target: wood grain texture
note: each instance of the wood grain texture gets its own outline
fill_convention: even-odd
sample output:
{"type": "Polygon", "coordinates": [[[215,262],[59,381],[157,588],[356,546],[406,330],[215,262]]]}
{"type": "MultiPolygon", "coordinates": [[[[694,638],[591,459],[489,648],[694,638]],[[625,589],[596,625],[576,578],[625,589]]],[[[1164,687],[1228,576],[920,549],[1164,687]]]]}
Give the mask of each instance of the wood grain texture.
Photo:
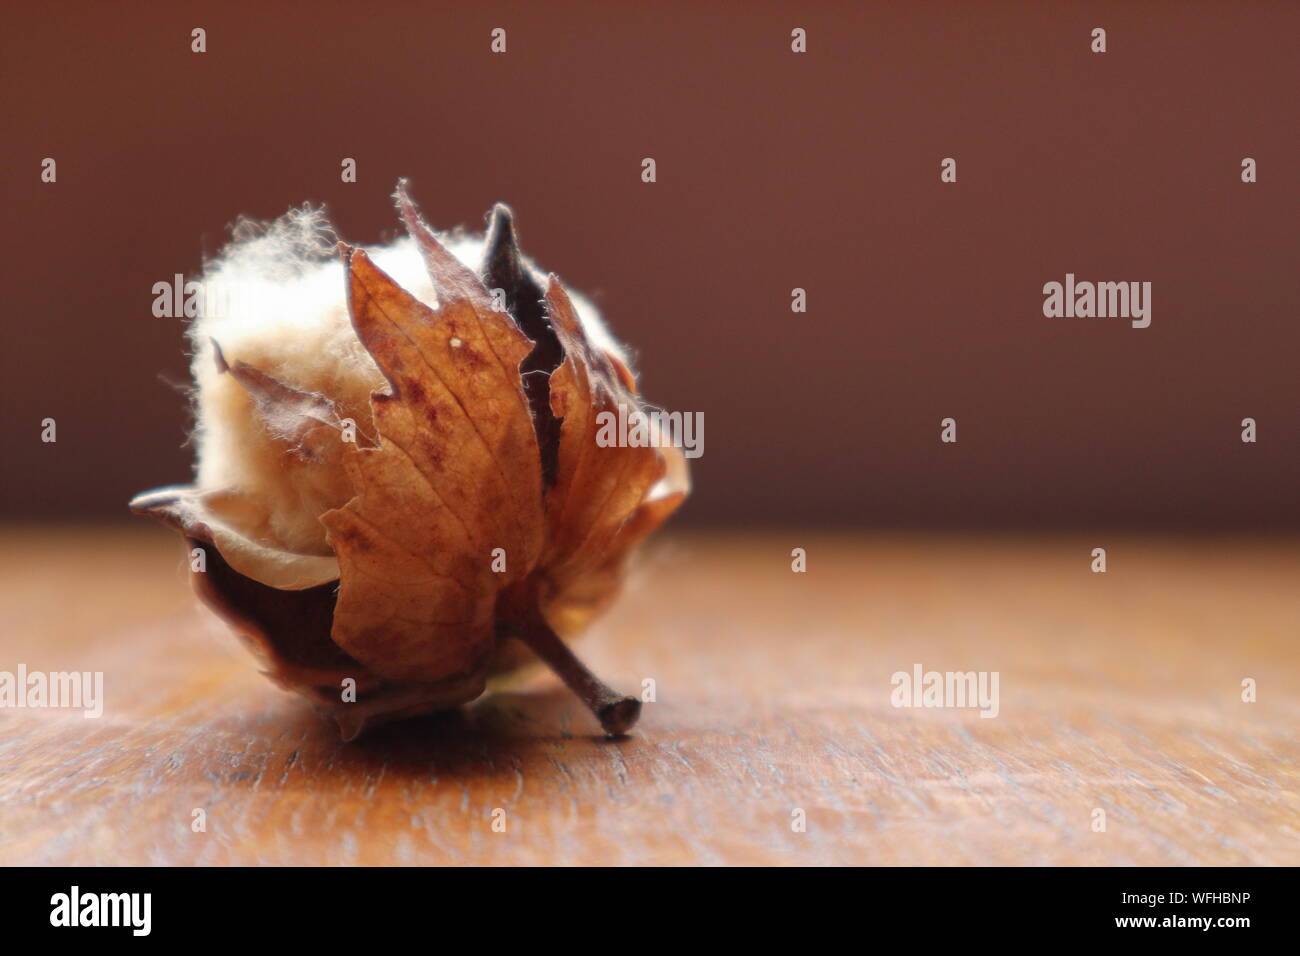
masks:
{"type": "Polygon", "coordinates": [[[609,743],[552,676],[541,672],[461,712],[408,722],[342,745],[333,726],[261,677],[231,636],[191,600],[178,541],[155,528],[90,531],[9,530],[0,535],[0,670],[103,670],[107,709],[98,721],[64,710],[0,710],[0,863],[36,864],[1300,864],[1300,653],[1300,542],[1285,540],[892,536],[824,539],[800,534],[668,538],[645,555],[622,602],[579,645],[594,671],[628,690],[653,677],[658,691],[634,737],[609,743]],[[890,676],[917,663],[934,670],[998,670],[1001,714],[985,720],[972,710],[894,709],[890,676]],[[1089,551],[1108,548],[1109,572],[1090,574],[1089,551]],[[808,549],[808,573],[790,572],[790,548],[808,549]],[[1242,678],[1258,681],[1258,703],[1241,702],[1242,678]],[[192,809],[207,811],[207,833],[191,832],[192,809]],[[807,812],[807,832],[791,832],[793,809],[807,812]],[[1106,833],[1090,828],[1095,807],[1107,811],[1106,833]],[[493,809],[505,810],[506,832],[491,829],[493,809]]]}

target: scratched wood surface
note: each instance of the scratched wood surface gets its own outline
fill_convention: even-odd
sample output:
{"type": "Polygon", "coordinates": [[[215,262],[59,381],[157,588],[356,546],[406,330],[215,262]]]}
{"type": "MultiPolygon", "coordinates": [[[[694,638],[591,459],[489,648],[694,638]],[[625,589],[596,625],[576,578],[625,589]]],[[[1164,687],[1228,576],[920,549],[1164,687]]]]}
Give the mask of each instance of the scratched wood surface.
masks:
{"type": "Polygon", "coordinates": [[[653,677],[657,693],[634,737],[610,743],[554,679],[541,673],[460,713],[412,721],[342,745],[332,725],[261,677],[233,639],[191,601],[177,541],[159,529],[0,532],[0,669],[104,671],[106,711],[98,721],[55,710],[0,710],[0,864],[1300,864],[1300,653],[1300,541],[1108,538],[1109,571],[1089,573],[1092,539],[893,536],[818,538],[795,534],[669,537],[647,554],[621,603],[579,646],[595,670],[626,689],[653,677]],[[999,672],[1000,714],[893,708],[890,676],[919,662],[925,669],[999,672]],[[808,573],[792,574],[789,553],[795,545],[808,549],[808,573]],[[1258,682],[1258,702],[1241,702],[1241,680],[1258,682]],[[206,811],[206,833],[190,828],[195,807],[206,811]],[[1106,811],[1106,832],[1092,830],[1094,808],[1106,811]],[[794,810],[806,813],[806,833],[791,830],[794,810]],[[505,832],[491,828],[497,808],[504,811],[505,832]]]}

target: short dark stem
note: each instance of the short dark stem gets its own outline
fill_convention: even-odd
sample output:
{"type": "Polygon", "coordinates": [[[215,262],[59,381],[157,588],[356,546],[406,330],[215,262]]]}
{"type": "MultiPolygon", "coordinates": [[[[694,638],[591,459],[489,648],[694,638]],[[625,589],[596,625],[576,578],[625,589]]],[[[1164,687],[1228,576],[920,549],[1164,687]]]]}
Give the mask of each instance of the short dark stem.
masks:
{"type": "Polygon", "coordinates": [[[573,653],[567,645],[538,614],[533,614],[512,632],[536,653],[586,705],[598,719],[607,736],[620,736],[626,734],[636,723],[640,715],[641,701],[634,697],[619,694],[594,675],[573,653]]]}

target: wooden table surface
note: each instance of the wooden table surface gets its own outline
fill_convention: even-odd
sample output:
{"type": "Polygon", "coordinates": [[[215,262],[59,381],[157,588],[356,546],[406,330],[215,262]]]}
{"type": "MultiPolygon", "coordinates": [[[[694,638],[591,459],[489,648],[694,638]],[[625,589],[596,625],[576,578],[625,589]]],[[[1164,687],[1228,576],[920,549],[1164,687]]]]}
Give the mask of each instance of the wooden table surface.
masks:
{"type": "Polygon", "coordinates": [[[9,529],[0,534],[0,669],[104,671],[106,711],[97,721],[63,710],[0,709],[0,864],[1300,864],[1300,653],[1300,542],[1283,539],[875,536],[826,538],[794,533],[668,537],[651,545],[621,602],[578,646],[596,672],[629,691],[653,677],[657,691],[633,737],[606,742],[587,713],[545,672],[461,712],[410,721],[343,745],[334,726],[260,676],[233,637],[191,599],[178,538],[143,524],[120,530],[9,529]],[[893,708],[891,674],[913,668],[1000,673],[1000,715],[988,720],[971,710],[893,708]],[[1107,547],[1109,571],[1090,573],[1091,548],[1107,547]],[[808,573],[791,573],[791,548],[807,548],[808,573]],[[1256,679],[1258,701],[1241,701],[1241,681],[1256,679]],[[191,830],[194,809],[206,813],[206,832],[191,830]],[[791,828],[797,808],[806,814],[806,832],[791,828]],[[1106,831],[1093,830],[1096,808],[1105,811],[1106,831]]]}

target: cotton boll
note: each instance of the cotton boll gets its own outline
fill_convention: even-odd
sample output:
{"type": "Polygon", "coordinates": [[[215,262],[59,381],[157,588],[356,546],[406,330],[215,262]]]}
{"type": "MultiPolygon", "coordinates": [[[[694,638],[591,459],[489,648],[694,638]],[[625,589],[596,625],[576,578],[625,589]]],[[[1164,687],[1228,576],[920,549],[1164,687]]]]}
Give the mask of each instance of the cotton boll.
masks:
{"type": "Polygon", "coordinates": [[[653,442],[602,443],[599,412],[641,406],[623,356],[590,305],[551,281],[519,252],[511,211],[498,204],[489,212],[487,237],[435,235],[425,224],[402,181],[394,196],[409,238],[369,251],[337,243],[321,211],[303,207],[270,224],[240,223],[232,243],[207,267],[200,314],[190,329],[195,381],[197,480],[193,485],[158,488],[133,497],[131,509],[178,530],[187,543],[195,592],[245,640],[268,675],[333,714],[347,740],[372,723],[462,705],[483,693],[487,679],[537,656],[558,673],[611,735],[625,734],[636,722],[641,703],[598,680],[564,642],[613,599],[635,549],[683,502],[690,488],[682,452],[653,442]],[[513,313],[496,312],[486,290],[500,286],[513,313]],[[341,700],[338,689],[346,678],[355,679],[356,700],[341,700]]]}
{"type": "MultiPolygon", "coordinates": [[[[372,392],[386,390],[385,380],[352,328],[347,306],[344,271],[336,253],[334,234],[322,211],[303,206],[268,224],[239,222],[232,241],[206,269],[204,284],[217,308],[205,308],[190,327],[196,395],[196,486],[209,493],[214,514],[241,534],[264,546],[302,555],[331,555],[319,516],[348,502],[354,493],[342,467],[344,441],[324,443],[316,459],[302,456],[291,436],[264,418],[252,396],[233,375],[222,371],[217,345],[226,363],[242,362],[299,391],[321,394],[333,402],[339,418],[355,421],[358,442],[369,443],[375,435],[369,401],[372,392]]],[[[419,300],[433,307],[438,298],[415,242],[405,236],[390,245],[367,250],[377,265],[419,300]]],[[[574,307],[592,344],[623,360],[623,354],[588,301],[573,294],[574,307]]],[[[477,271],[482,257],[483,236],[440,235],[447,248],[464,264],[477,271]]],[[[531,263],[525,263],[543,289],[546,279],[531,263]]]]}

